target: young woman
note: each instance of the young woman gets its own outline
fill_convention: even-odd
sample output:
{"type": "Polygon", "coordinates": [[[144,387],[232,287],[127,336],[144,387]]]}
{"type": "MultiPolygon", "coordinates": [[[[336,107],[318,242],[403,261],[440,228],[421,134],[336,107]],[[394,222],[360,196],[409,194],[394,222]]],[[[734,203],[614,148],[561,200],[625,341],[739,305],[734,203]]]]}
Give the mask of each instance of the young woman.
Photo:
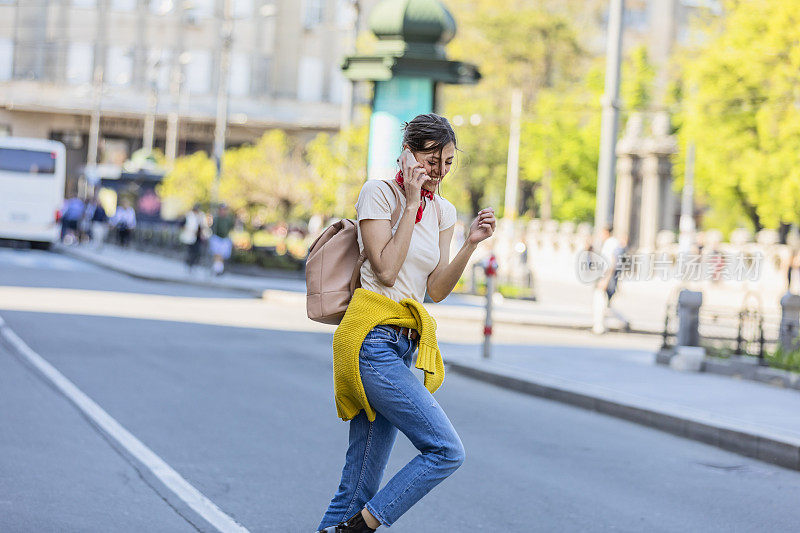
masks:
{"type": "Polygon", "coordinates": [[[444,299],[456,285],[478,243],[493,235],[496,223],[492,207],[481,210],[471,225],[467,239],[451,262],[449,254],[456,218],[455,206],[434,192],[450,169],[456,150],[456,137],[448,121],[435,113],[418,116],[405,125],[400,170],[393,181],[369,180],[362,188],[357,202],[358,244],[367,257],[361,268],[361,282],[334,337],[334,376],[337,407],[340,417],[350,421],[349,444],[340,484],[318,528],[322,533],[371,532],[381,525],[390,526],[409,508],[459,467],[464,459],[464,448],[456,431],[432,394],[443,378],[444,369],[435,339],[435,324],[421,305],[426,292],[435,302],[444,299]],[[379,491],[378,490],[398,429],[403,432],[420,452],[379,491]],[[411,371],[412,355],[419,348],[416,366],[425,372],[424,386],[411,371]],[[399,201],[402,209],[393,228],[390,221],[399,201]],[[355,362],[348,366],[347,354],[354,354],[355,362]]]}

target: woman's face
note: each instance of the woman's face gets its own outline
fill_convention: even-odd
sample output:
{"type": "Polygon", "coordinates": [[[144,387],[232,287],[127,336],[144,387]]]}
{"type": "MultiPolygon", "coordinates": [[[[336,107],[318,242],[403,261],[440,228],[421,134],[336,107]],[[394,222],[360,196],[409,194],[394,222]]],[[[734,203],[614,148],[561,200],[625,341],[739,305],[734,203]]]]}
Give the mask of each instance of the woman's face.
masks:
{"type": "MultiPolygon", "coordinates": [[[[449,171],[455,155],[455,145],[451,142],[444,146],[440,154],[438,150],[431,152],[413,152],[416,159],[423,167],[429,179],[424,182],[422,187],[430,191],[434,191],[438,185],[449,171]]],[[[429,144],[434,144],[431,140],[429,144]]]]}

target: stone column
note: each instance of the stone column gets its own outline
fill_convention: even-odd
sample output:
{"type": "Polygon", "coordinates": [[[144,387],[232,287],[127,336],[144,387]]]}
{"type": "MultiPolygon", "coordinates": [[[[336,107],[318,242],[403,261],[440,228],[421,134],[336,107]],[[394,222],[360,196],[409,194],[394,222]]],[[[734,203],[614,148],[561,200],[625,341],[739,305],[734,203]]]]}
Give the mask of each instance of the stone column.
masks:
{"type": "Polygon", "coordinates": [[[617,177],[615,197],[614,218],[614,226],[616,234],[621,234],[630,235],[631,212],[633,197],[633,189],[635,161],[635,156],[632,154],[618,154],[617,165],[617,177]]]}
{"type": "Polygon", "coordinates": [[[679,328],[677,338],[677,346],[699,346],[699,310],[702,304],[702,292],[692,291],[685,289],[679,293],[678,302],[678,310],[679,328]]]}
{"type": "Polygon", "coordinates": [[[642,180],[639,242],[639,250],[644,253],[655,251],[660,211],[660,199],[659,156],[655,154],[648,154],[644,159],[642,165],[642,180]]]}
{"type": "Polygon", "coordinates": [[[780,345],[785,352],[790,352],[797,348],[796,341],[800,332],[800,295],[794,294],[787,292],[780,300],[782,312],[779,335],[780,345]]]}
{"type": "Polygon", "coordinates": [[[671,155],[677,152],[677,144],[674,136],[670,134],[671,130],[670,116],[664,112],[658,112],[653,115],[652,126],[653,142],[651,146],[653,153],[659,158],[657,167],[659,194],[659,216],[656,220],[657,230],[674,230],[675,211],[675,194],[672,190],[672,170],[671,155]]]}
{"type": "Polygon", "coordinates": [[[671,192],[669,188],[671,181],[671,155],[676,152],[676,144],[674,136],[670,135],[670,121],[667,113],[659,112],[652,115],[651,124],[652,136],[643,143],[642,186],[640,225],[641,229],[639,241],[641,249],[645,252],[651,252],[655,250],[657,233],[661,229],[673,226],[665,221],[668,215],[671,220],[673,205],[671,192]]]}
{"type": "Polygon", "coordinates": [[[635,112],[628,118],[624,134],[617,144],[617,184],[615,193],[614,226],[616,235],[624,235],[629,236],[637,234],[636,228],[630,227],[637,224],[633,216],[636,199],[636,181],[638,177],[640,162],[639,154],[643,137],[644,117],[640,112],[635,112]]]}
{"type": "Polygon", "coordinates": [[[659,230],[675,231],[676,206],[680,204],[677,201],[676,194],[672,189],[672,176],[670,167],[670,172],[665,175],[662,173],[660,187],[661,187],[662,213],[659,230]]]}

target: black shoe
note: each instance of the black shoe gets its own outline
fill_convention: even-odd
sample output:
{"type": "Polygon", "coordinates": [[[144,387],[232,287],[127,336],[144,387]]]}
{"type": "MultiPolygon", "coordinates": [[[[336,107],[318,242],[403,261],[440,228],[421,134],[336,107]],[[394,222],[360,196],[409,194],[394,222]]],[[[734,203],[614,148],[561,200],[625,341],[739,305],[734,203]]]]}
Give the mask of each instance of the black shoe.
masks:
{"type": "Polygon", "coordinates": [[[347,520],[339,523],[339,524],[318,531],[317,533],[372,533],[377,530],[371,528],[366,524],[360,511],[347,520]]]}

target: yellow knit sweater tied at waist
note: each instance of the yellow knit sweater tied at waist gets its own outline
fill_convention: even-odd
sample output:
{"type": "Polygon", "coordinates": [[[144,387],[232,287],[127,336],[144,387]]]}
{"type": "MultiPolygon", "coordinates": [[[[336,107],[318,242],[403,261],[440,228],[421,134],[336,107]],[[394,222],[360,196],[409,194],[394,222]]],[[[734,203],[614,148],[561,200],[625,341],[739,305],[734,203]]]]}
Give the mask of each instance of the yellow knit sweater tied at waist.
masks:
{"type": "Polygon", "coordinates": [[[398,303],[387,297],[362,288],[357,288],[343,318],[333,337],[333,360],[335,400],[338,416],[344,420],[352,420],[363,408],[370,421],[374,421],[376,414],[369,404],[361,380],[359,368],[359,355],[362,344],[367,334],[377,325],[393,325],[415,329],[419,332],[419,350],[415,367],[424,371],[424,386],[432,393],[436,391],[444,380],[444,367],[440,351],[436,340],[436,322],[419,302],[409,298],[404,299],[398,303]]]}

